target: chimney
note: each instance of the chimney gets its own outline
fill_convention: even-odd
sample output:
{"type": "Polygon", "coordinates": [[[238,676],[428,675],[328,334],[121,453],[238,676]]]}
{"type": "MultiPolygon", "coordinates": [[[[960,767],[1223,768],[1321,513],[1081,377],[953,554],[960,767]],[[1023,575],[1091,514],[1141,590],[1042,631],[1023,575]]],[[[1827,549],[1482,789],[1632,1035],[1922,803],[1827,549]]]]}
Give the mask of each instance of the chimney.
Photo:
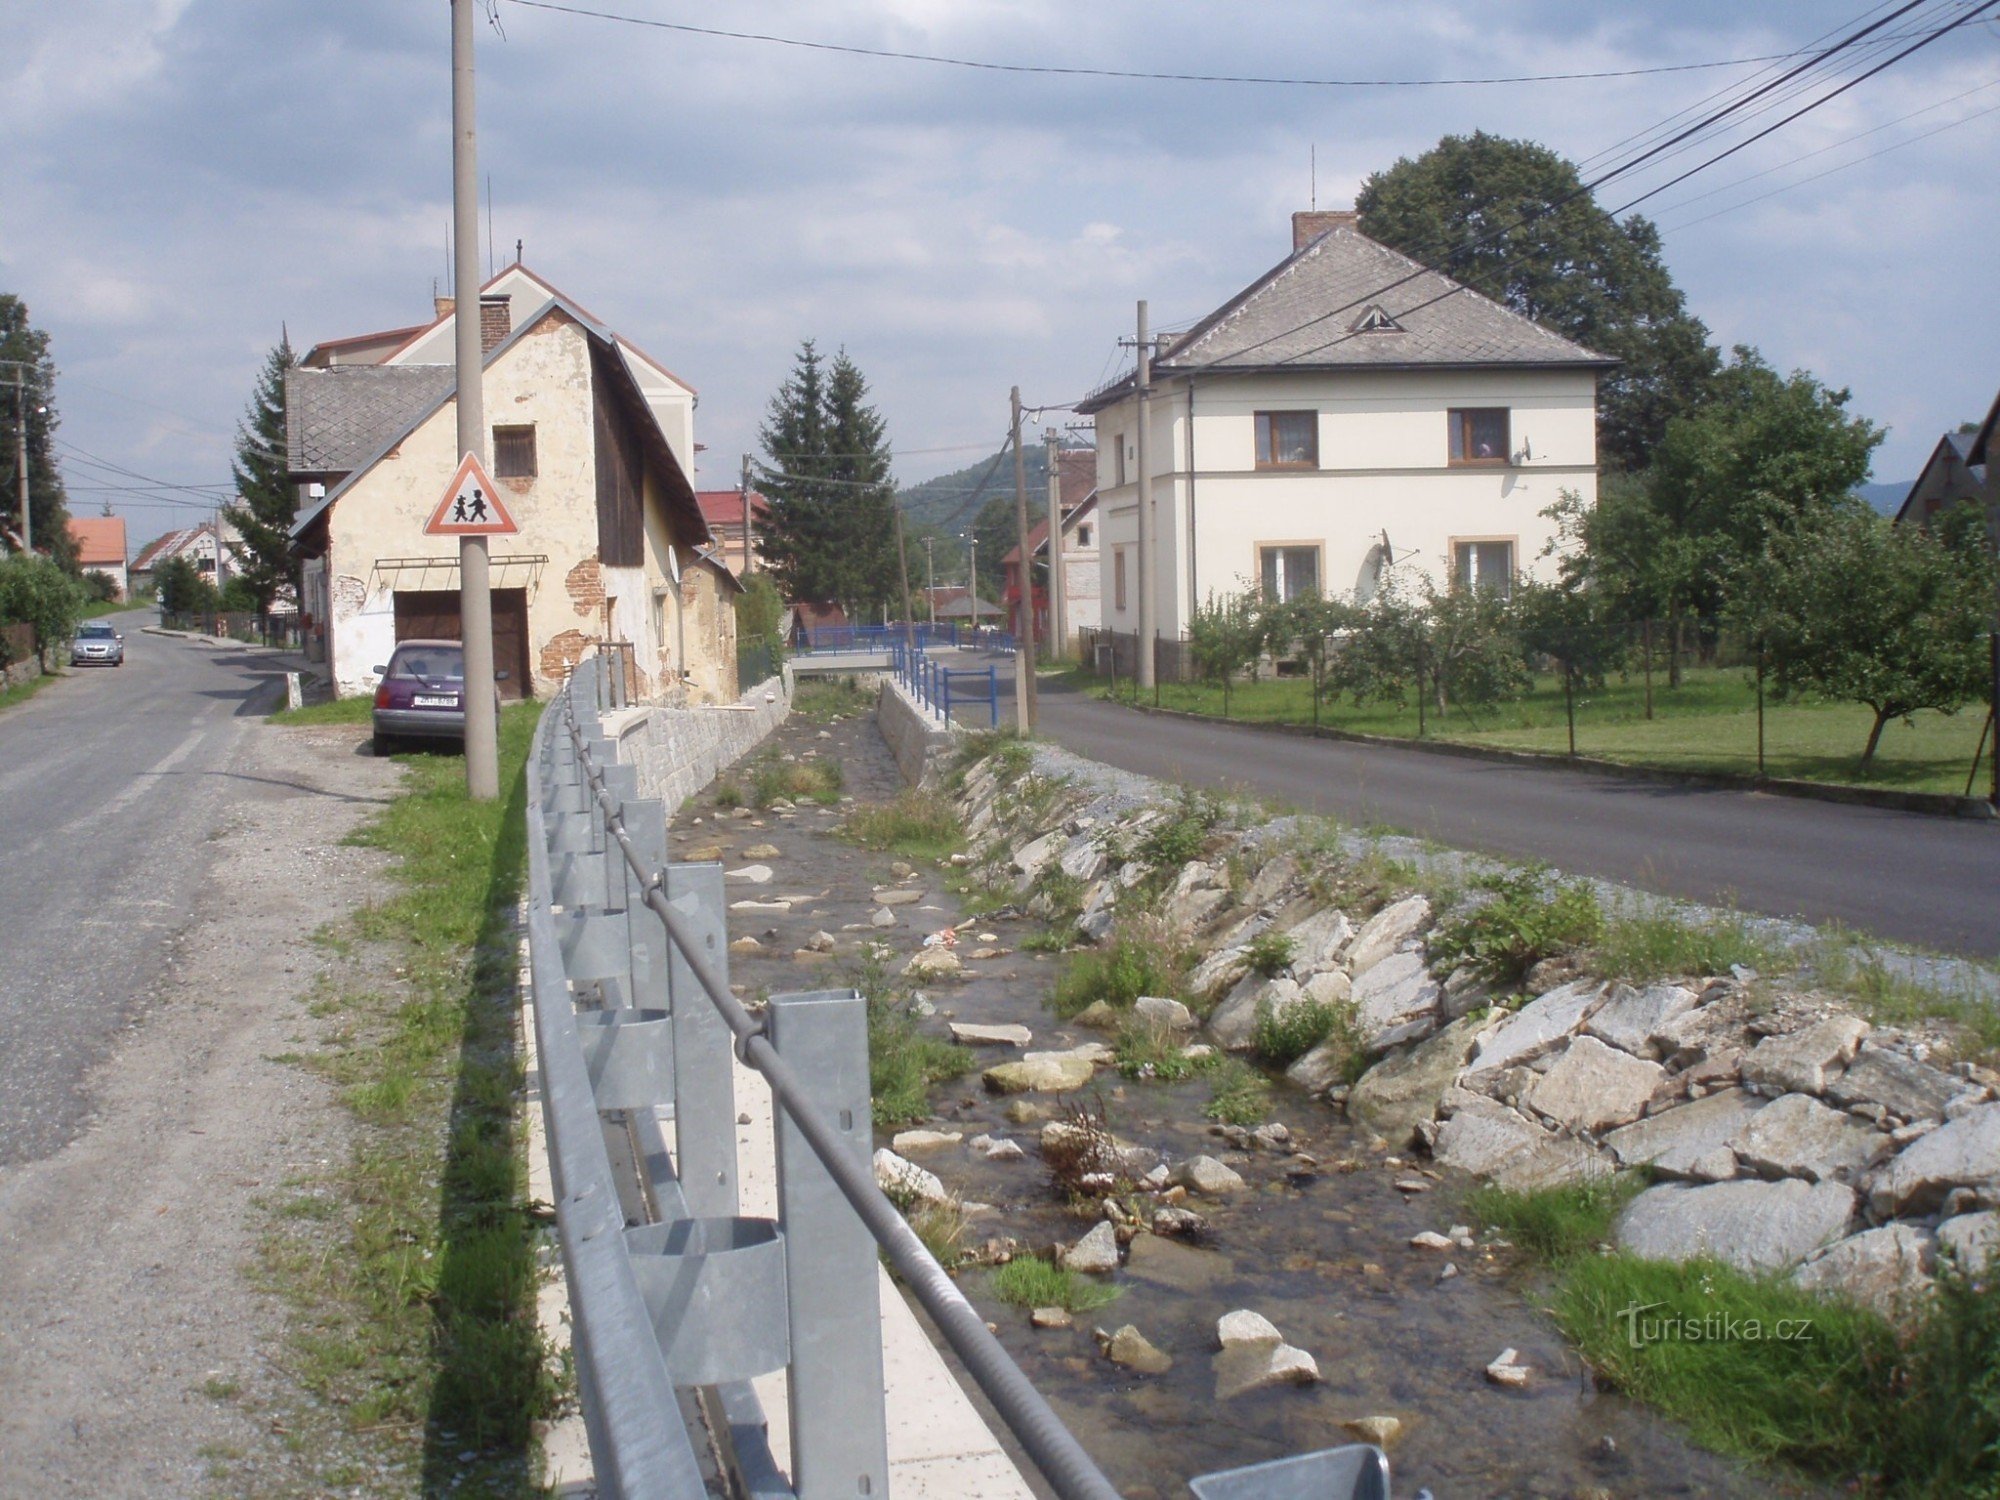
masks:
{"type": "Polygon", "coordinates": [[[1328,232],[1338,228],[1355,229],[1358,221],[1358,212],[1350,209],[1335,211],[1309,211],[1295,212],[1292,216],[1293,240],[1295,253],[1328,232]]]}
{"type": "Polygon", "coordinates": [[[455,299],[447,296],[434,296],[435,312],[436,319],[441,320],[452,315],[455,305],[455,299]]]}
{"type": "Polygon", "coordinates": [[[506,295],[484,294],[480,299],[481,353],[489,352],[507,337],[511,331],[510,297],[506,295]]]}

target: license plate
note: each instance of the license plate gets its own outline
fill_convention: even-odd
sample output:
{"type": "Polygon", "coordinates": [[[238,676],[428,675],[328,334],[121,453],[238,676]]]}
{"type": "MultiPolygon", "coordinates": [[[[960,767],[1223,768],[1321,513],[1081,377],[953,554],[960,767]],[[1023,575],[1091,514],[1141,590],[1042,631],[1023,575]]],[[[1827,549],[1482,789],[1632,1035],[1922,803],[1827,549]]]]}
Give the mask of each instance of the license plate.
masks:
{"type": "Polygon", "coordinates": [[[415,695],[412,700],[413,706],[419,708],[457,708],[460,700],[455,696],[437,696],[415,695]]]}

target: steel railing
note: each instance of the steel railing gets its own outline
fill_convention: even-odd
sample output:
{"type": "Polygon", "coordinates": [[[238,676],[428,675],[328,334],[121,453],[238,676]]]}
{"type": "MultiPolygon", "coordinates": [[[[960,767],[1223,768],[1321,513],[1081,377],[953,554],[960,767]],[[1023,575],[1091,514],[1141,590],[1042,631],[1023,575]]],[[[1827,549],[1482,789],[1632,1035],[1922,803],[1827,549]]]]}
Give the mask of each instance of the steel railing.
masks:
{"type": "Polygon", "coordinates": [[[993,665],[973,668],[955,668],[929,655],[921,645],[910,646],[898,641],[890,646],[891,670],[921,704],[936,713],[948,723],[955,722],[955,714],[970,706],[985,705],[988,725],[997,727],[999,720],[999,697],[997,671],[993,665]]]}
{"type": "Polygon", "coordinates": [[[598,662],[590,658],[551,703],[537,728],[529,775],[529,929],[537,1035],[563,1259],[569,1276],[575,1359],[600,1494],[616,1497],[702,1495],[699,1466],[676,1393],[698,1393],[744,1488],[754,1496],[840,1497],[887,1493],[876,1246],[903,1280],[1031,1459],[1063,1500],[1114,1500],[1117,1494],[873,1180],[864,998],[851,990],[777,996],[753,1016],[729,990],[721,866],[669,862],[663,804],[637,798],[637,774],[598,733],[598,662]],[[777,1116],[778,1219],[743,1218],[738,1212],[731,1050],[768,1080],[777,1116]],[[787,1368],[795,1475],[788,1485],[772,1464],[750,1376],[787,1368]],[[659,1121],[670,1110],[675,1138],[671,1160],[659,1121]]]}

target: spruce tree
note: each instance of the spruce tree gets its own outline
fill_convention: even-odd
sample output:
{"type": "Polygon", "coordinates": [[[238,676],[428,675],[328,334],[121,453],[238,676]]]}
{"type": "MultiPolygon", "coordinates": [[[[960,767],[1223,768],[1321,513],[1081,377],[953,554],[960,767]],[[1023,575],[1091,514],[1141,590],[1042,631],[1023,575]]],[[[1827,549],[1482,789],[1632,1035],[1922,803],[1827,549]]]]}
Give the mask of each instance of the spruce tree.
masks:
{"type": "Polygon", "coordinates": [[[27,306],[15,295],[0,293],[0,361],[0,385],[6,392],[0,396],[0,522],[9,533],[19,532],[20,514],[15,399],[25,404],[33,545],[73,575],[77,573],[77,544],[68,527],[69,514],[63,482],[52,453],[53,435],[58,423],[53,396],[54,368],[48,356],[49,335],[31,325],[27,306]],[[18,399],[15,393],[15,376],[22,378],[18,399]]]}
{"type": "Polygon", "coordinates": [[[255,600],[260,618],[268,621],[272,602],[282,586],[296,581],[289,531],[296,514],[296,490],[289,481],[285,405],[285,373],[295,361],[286,336],[269,354],[244,419],[239,424],[232,467],[238,502],[223,508],[223,515],[241,539],[231,544],[238,579],[255,600]]]}

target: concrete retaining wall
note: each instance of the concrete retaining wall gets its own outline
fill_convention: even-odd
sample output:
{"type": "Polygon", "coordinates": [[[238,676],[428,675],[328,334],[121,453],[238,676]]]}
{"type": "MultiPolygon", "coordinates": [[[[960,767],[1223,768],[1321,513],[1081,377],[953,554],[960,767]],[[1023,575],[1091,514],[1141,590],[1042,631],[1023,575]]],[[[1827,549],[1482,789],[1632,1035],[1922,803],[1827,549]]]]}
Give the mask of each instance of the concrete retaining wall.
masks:
{"type": "Polygon", "coordinates": [[[606,730],[618,739],[621,761],[638,767],[640,797],[662,799],[670,818],[684,800],[713,781],[719,773],[760,744],[788,716],[790,704],[789,679],[773,677],[748,690],[735,704],[684,708],[653,707],[605,717],[606,730]]]}
{"type": "Polygon", "coordinates": [[[894,756],[906,784],[915,785],[955,749],[959,731],[925,707],[891,674],[880,676],[881,691],[876,710],[877,725],[894,756]]]}

